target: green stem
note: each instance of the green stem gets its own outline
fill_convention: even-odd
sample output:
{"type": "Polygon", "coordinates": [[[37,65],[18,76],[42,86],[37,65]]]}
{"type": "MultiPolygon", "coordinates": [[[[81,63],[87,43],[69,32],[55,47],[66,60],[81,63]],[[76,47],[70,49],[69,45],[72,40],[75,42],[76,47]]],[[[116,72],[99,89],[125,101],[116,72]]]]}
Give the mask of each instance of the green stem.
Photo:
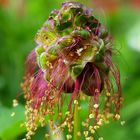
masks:
{"type": "Polygon", "coordinates": [[[79,140],[78,132],[80,132],[80,120],[79,113],[80,113],[78,109],[78,104],[75,104],[74,113],[74,140],[79,140]]]}

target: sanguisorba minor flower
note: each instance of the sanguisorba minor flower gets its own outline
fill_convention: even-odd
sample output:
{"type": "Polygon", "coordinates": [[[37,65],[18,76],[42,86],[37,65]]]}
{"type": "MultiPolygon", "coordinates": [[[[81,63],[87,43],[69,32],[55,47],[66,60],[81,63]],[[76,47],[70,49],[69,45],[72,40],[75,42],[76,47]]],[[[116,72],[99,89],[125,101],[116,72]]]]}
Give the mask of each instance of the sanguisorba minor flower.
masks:
{"type": "MultiPolygon", "coordinates": [[[[60,10],[55,10],[51,12],[48,19],[43,26],[38,32],[36,36],[36,40],[37,46],[29,55],[26,62],[26,74],[24,78],[25,80],[22,86],[25,93],[26,105],[26,123],[27,133],[26,138],[29,139],[35,132],[38,126],[43,126],[49,123],[50,129],[54,130],[54,135],[67,128],[68,134],[66,139],[70,139],[73,131],[73,127],[75,123],[74,117],[75,113],[75,108],[77,105],[78,110],[83,109],[84,103],[88,104],[84,110],[86,109],[88,113],[87,118],[81,124],[84,128],[84,137],[93,139],[94,135],[93,135],[102,124],[109,122],[110,117],[117,120],[120,118],[119,112],[122,101],[120,79],[120,73],[112,61],[112,42],[111,37],[108,32],[92,14],[92,10],[87,8],[81,4],[76,2],[64,2],[60,10]]],[[[82,136],[79,130],[76,135],[82,136]]]]}

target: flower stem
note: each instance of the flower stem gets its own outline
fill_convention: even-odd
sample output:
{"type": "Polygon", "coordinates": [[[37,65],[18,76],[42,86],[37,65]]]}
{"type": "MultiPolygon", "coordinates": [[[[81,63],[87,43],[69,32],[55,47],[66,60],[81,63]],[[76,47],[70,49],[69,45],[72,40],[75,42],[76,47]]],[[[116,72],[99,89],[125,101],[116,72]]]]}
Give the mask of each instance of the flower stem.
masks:
{"type": "Polygon", "coordinates": [[[80,113],[78,109],[78,104],[75,104],[74,113],[74,140],[79,140],[78,132],[80,132],[80,120],[79,113],[80,113]]]}

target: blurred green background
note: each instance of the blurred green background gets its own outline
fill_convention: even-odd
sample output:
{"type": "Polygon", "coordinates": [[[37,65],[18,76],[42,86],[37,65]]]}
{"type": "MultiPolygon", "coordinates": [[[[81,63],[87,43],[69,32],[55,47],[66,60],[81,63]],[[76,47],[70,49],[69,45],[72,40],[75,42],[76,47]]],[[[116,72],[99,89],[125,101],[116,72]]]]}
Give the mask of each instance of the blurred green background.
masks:
{"type": "MultiPolygon", "coordinates": [[[[48,17],[48,14],[53,10],[59,8],[61,4],[65,0],[0,0],[0,140],[19,140],[24,138],[25,130],[20,127],[21,122],[24,122],[24,104],[23,95],[20,95],[19,100],[20,104],[17,108],[13,109],[12,105],[12,101],[17,95],[22,94],[20,87],[20,83],[22,82],[22,78],[24,71],[24,63],[27,55],[36,45],[34,41],[34,38],[37,31],[42,25],[48,17]],[[13,111],[17,114],[13,117],[10,116],[13,111]]],[[[81,0],[81,2],[94,9],[94,13],[99,20],[106,26],[113,36],[114,40],[114,47],[117,48],[116,56],[114,58],[115,63],[120,67],[121,73],[121,78],[123,90],[124,103],[121,112],[122,116],[121,120],[125,120],[126,122],[124,126],[120,126],[120,122],[115,122],[105,126],[98,132],[98,136],[103,136],[105,140],[140,140],[140,13],[140,4],[134,2],[137,0],[128,0],[130,1],[122,0],[114,1],[110,3],[110,0],[105,1],[101,0],[81,0]]],[[[44,140],[45,128],[40,128],[37,133],[32,139],[35,140],[44,140]]]]}

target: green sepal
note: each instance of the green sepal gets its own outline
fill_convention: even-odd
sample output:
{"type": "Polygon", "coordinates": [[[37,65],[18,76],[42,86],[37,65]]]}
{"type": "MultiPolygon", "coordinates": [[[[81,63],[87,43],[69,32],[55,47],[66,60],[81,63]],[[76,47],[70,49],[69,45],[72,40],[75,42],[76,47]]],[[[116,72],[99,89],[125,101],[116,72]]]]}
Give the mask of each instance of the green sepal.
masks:
{"type": "Polygon", "coordinates": [[[48,46],[50,46],[54,41],[55,43],[55,41],[57,37],[57,33],[56,33],[53,31],[47,31],[43,29],[44,30],[42,30],[37,34],[36,38],[37,42],[41,42],[41,45],[48,46]]]}
{"type": "Polygon", "coordinates": [[[74,16],[80,13],[82,14],[83,13],[83,9],[79,7],[80,8],[73,8],[75,7],[71,8],[70,10],[73,14],[74,16]]]}
{"type": "Polygon", "coordinates": [[[81,30],[77,30],[73,32],[73,36],[80,36],[84,39],[86,39],[90,37],[90,33],[86,30],[82,29],[81,30]]]}
{"type": "Polygon", "coordinates": [[[58,15],[57,10],[54,10],[50,13],[49,18],[53,18],[53,19],[58,15]]]}
{"type": "Polygon", "coordinates": [[[57,57],[56,55],[51,54],[47,54],[48,60],[51,61],[55,60],[57,57]]]}
{"type": "Polygon", "coordinates": [[[77,78],[81,73],[83,70],[85,66],[85,64],[81,64],[83,63],[79,64],[81,63],[76,63],[70,66],[70,71],[69,69],[70,74],[73,78],[77,78]]]}
{"type": "Polygon", "coordinates": [[[71,4],[67,5],[67,9],[65,6],[65,10],[63,7],[62,11],[68,11],[68,12],[73,14],[74,16],[80,13],[83,13],[83,10],[81,6],[79,5],[78,5],[71,4]]]}
{"type": "Polygon", "coordinates": [[[90,33],[86,30],[81,30],[80,33],[83,38],[86,39],[90,37],[90,33]]]}
{"type": "Polygon", "coordinates": [[[48,60],[45,52],[43,53],[39,56],[39,64],[41,68],[41,69],[45,70],[47,67],[47,62],[48,60]]]}
{"type": "Polygon", "coordinates": [[[37,55],[39,55],[45,51],[44,47],[42,46],[40,46],[36,48],[35,51],[37,55]]]}
{"type": "Polygon", "coordinates": [[[94,16],[90,16],[88,19],[88,22],[94,22],[92,21],[96,18],[94,16]]]}
{"type": "Polygon", "coordinates": [[[56,56],[58,55],[58,51],[63,49],[65,46],[60,44],[59,44],[55,46],[51,46],[49,50],[48,49],[48,54],[56,56]]]}
{"type": "Polygon", "coordinates": [[[103,27],[102,28],[100,31],[100,37],[103,39],[108,36],[108,34],[107,30],[103,27]]]}
{"type": "Polygon", "coordinates": [[[101,62],[97,63],[94,64],[97,66],[103,71],[107,74],[109,73],[110,68],[108,66],[101,62]]]}
{"type": "Polygon", "coordinates": [[[61,49],[64,47],[70,46],[72,43],[73,38],[70,36],[66,36],[60,39],[62,40],[59,42],[60,47],[61,46],[62,46],[61,49]]]}
{"type": "Polygon", "coordinates": [[[65,36],[71,34],[73,31],[74,29],[71,25],[71,27],[65,29],[65,32],[60,32],[58,33],[62,36],[65,36]]]}
{"type": "Polygon", "coordinates": [[[56,26],[56,29],[59,31],[61,31],[72,26],[72,22],[70,21],[63,23],[58,22],[56,26]]]}
{"type": "Polygon", "coordinates": [[[56,55],[57,57],[58,54],[56,48],[57,47],[51,47],[48,51],[48,53],[52,55],[56,55]]]}
{"type": "Polygon", "coordinates": [[[74,78],[76,78],[80,75],[84,68],[88,61],[89,62],[94,62],[95,61],[95,57],[99,49],[97,46],[97,44],[93,44],[93,45],[86,49],[84,54],[81,56],[80,60],[77,60],[74,64],[70,66],[70,70],[68,71],[70,71],[70,75],[74,78]]]}
{"type": "Polygon", "coordinates": [[[68,11],[63,13],[60,21],[61,23],[65,23],[71,21],[72,20],[72,16],[70,12],[68,11]]]}
{"type": "Polygon", "coordinates": [[[102,54],[97,54],[95,60],[95,62],[102,62],[103,61],[103,57],[102,54]]]}
{"type": "Polygon", "coordinates": [[[57,30],[60,31],[61,31],[72,26],[72,16],[70,12],[68,11],[62,11],[62,14],[59,20],[58,16],[55,18],[57,18],[55,24],[57,30]]]}
{"type": "Polygon", "coordinates": [[[92,16],[88,19],[88,23],[87,23],[90,28],[90,29],[94,29],[98,27],[96,26],[99,26],[101,24],[97,21],[99,20],[97,20],[92,16]]]}
{"type": "Polygon", "coordinates": [[[77,26],[84,26],[87,21],[87,16],[85,15],[79,15],[75,17],[74,25],[75,24],[77,26]]]}
{"type": "Polygon", "coordinates": [[[53,44],[55,45],[50,46],[50,49],[48,51],[49,54],[58,55],[58,51],[60,50],[60,51],[64,48],[71,45],[73,42],[73,38],[70,36],[66,36],[62,38],[60,38],[60,42],[59,40],[58,44],[53,44]]]}
{"type": "Polygon", "coordinates": [[[56,59],[57,55],[50,54],[45,52],[44,52],[37,57],[37,62],[42,69],[46,69],[47,67],[47,63],[48,63],[56,59]]]}

